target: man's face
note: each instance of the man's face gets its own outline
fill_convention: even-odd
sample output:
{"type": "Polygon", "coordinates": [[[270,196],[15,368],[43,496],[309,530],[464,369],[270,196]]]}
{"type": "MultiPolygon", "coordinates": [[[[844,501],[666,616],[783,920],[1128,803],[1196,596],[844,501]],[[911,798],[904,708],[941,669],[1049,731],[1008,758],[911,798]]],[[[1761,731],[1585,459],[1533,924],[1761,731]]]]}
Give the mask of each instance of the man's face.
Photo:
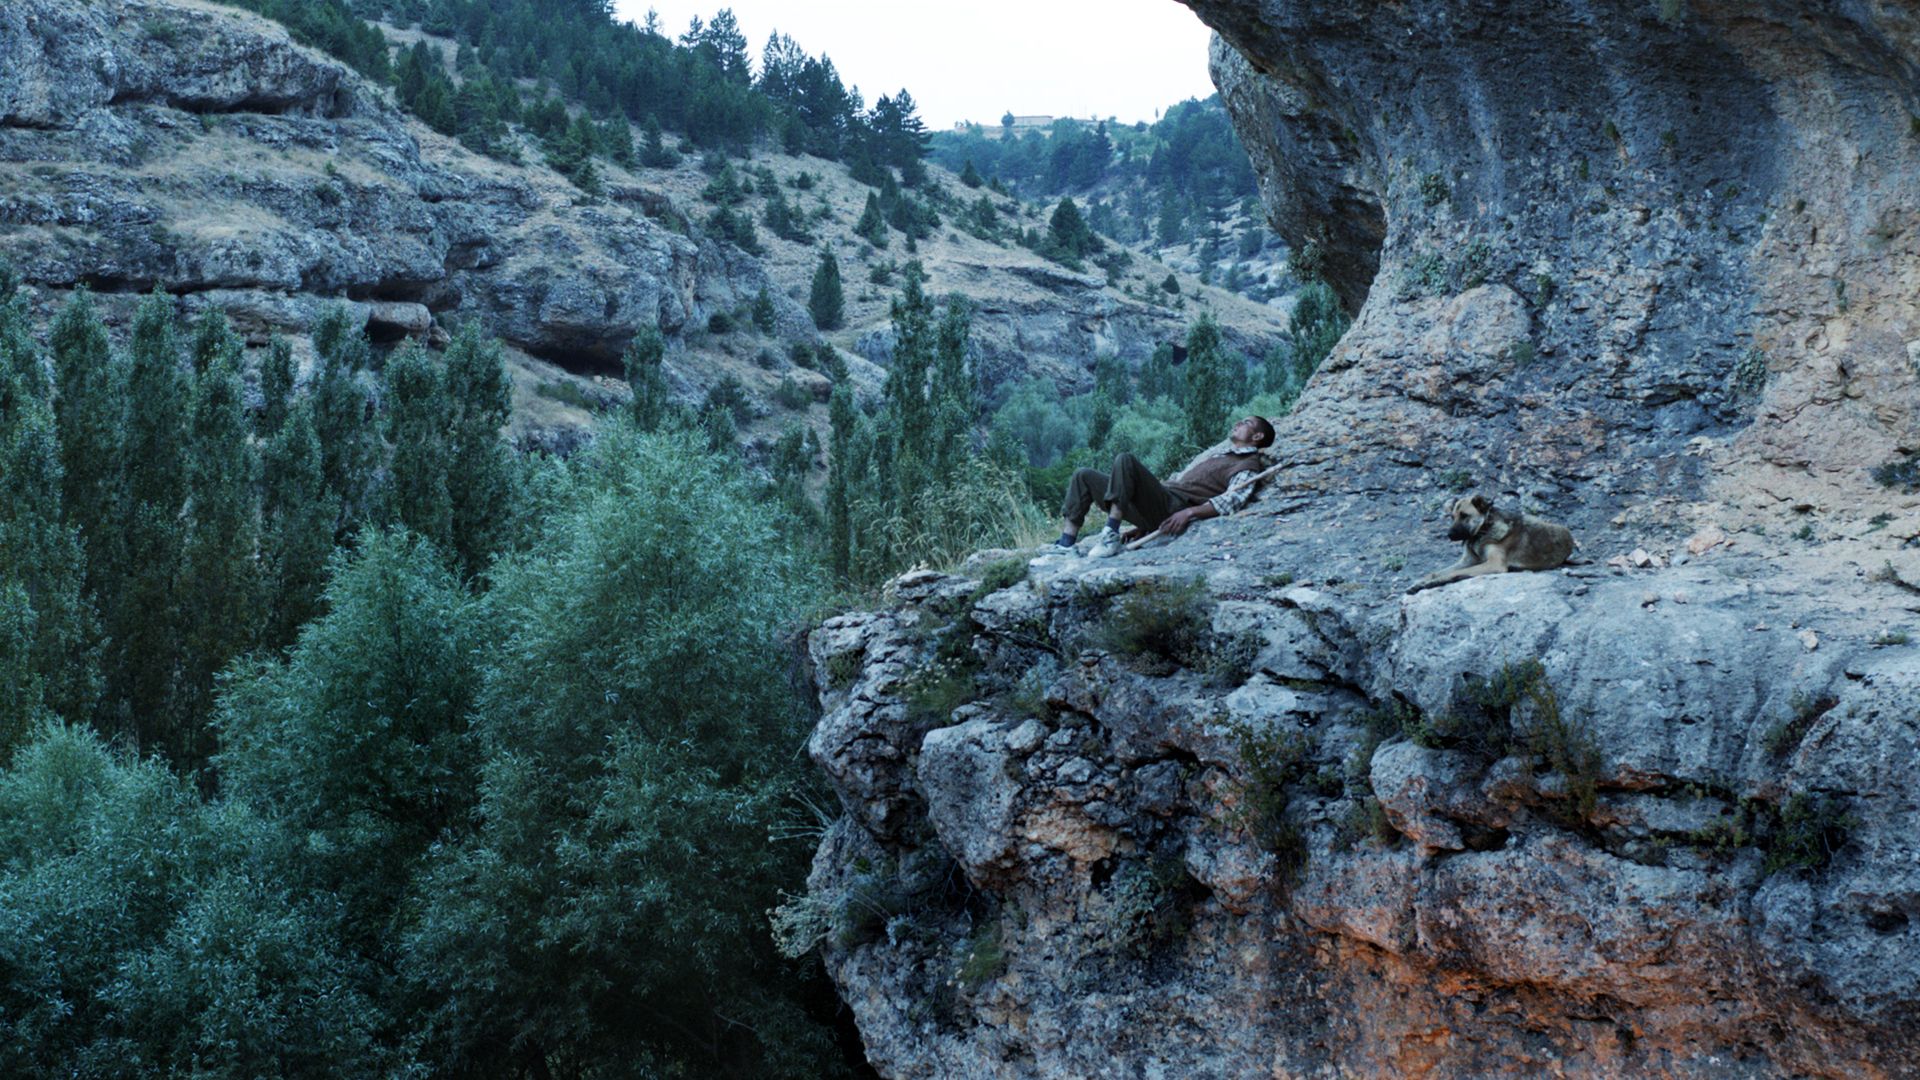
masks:
{"type": "Polygon", "coordinates": [[[1259,436],[1254,419],[1250,417],[1242,419],[1235,424],[1230,433],[1231,440],[1237,443],[1248,445],[1257,443],[1259,436]]]}

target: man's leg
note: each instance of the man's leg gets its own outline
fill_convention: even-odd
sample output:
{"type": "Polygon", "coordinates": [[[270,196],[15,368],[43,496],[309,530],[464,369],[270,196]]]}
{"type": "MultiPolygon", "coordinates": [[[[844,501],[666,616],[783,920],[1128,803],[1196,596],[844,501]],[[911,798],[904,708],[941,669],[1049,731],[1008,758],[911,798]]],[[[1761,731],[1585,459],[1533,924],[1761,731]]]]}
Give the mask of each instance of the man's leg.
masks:
{"type": "Polygon", "coordinates": [[[1109,475],[1091,469],[1083,468],[1077,470],[1070,478],[1061,514],[1063,522],[1063,533],[1058,543],[1061,547],[1072,547],[1085,517],[1095,500],[1100,498],[1109,485],[1109,475]]]}
{"type": "Polygon", "coordinates": [[[1114,459],[1111,477],[1102,498],[1109,506],[1110,520],[1122,519],[1148,531],[1155,529],[1168,517],[1185,505],[1185,500],[1168,491],[1151,471],[1132,454],[1123,452],[1114,459]]]}

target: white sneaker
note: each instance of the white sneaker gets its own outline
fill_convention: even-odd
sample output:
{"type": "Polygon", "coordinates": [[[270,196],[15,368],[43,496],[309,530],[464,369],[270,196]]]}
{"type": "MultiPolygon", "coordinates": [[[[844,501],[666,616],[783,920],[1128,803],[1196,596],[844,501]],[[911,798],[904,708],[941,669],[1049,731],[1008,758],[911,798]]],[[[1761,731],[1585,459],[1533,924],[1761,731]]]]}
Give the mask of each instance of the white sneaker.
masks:
{"type": "Polygon", "coordinates": [[[1103,528],[1091,548],[1087,553],[1087,558],[1105,558],[1115,556],[1125,549],[1119,530],[1108,526],[1103,528]]]}

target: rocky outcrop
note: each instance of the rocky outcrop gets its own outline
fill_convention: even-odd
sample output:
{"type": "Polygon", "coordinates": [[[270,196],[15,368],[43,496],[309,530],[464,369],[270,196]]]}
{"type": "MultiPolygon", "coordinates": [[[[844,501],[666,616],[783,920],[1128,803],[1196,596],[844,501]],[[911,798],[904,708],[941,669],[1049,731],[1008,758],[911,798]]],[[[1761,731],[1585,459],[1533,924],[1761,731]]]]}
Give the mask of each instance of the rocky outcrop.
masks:
{"type": "MultiPolygon", "coordinates": [[[[422,333],[421,313],[477,317],[510,345],[579,370],[617,370],[620,354],[640,327],[658,325],[671,334],[715,311],[733,311],[770,284],[762,266],[730,246],[694,240],[620,204],[592,203],[549,172],[503,167],[409,122],[377,89],[337,62],[293,43],[276,23],[229,9],[172,0],[122,0],[86,5],[30,0],[0,11],[0,158],[9,164],[0,192],[0,228],[7,229],[7,252],[27,281],[59,289],[85,284],[105,293],[144,291],[156,285],[221,306],[251,334],[304,331],[325,302],[366,301],[376,337],[422,333]]],[[[796,303],[776,295],[791,317],[806,318],[796,303]]]]}
{"type": "Polygon", "coordinates": [[[1365,297],[1355,327],[1302,407],[1294,432],[1309,457],[1365,454],[1396,463],[1374,479],[1399,490],[1418,486],[1422,470],[1466,469],[1489,487],[1557,490],[1607,519],[1625,503],[1660,497],[1732,504],[1757,514],[1799,503],[1837,513],[1872,504],[1868,467],[1920,451],[1919,244],[1910,208],[1920,181],[1913,117],[1920,109],[1920,28],[1909,5],[1618,1],[1537,5],[1524,15],[1491,0],[1441,0],[1361,6],[1304,0],[1189,0],[1217,31],[1214,73],[1261,176],[1272,222],[1296,245],[1318,241],[1330,277],[1349,298],[1365,297]]]}
{"type": "Polygon", "coordinates": [[[832,620],[811,638],[824,716],[808,747],[847,808],[818,851],[806,899],[831,972],[853,1008],[874,1065],[887,1077],[1438,1075],[1908,1076],[1920,1049],[1920,652],[1877,631],[1907,610],[1893,595],[1820,599],[1769,586],[1767,560],[1730,551],[1660,570],[1585,565],[1562,573],[1483,578],[1401,599],[1379,565],[1385,549],[1345,553],[1271,506],[1215,526],[1198,550],[1102,562],[1043,556],[1016,585],[990,593],[971,575],[914,574],[895,582],[892,608],[832,620]]]}
{"type": "Polygon", "coordinates": [[[896,581],[883,611],[839,617],[811,639],[824,717],[809,747],[847,811],[819,848],[807,896],[782,914],[817,941],[885,1076],[1732,1076],[1920,1076],[1920,652],[1920,497],[1868,474],[1920,450],[1914,236],[1920,23],[1900,4],[1546,3],[1521,14],[1491,0],[1344,5],[1318,0],[1189,0],[1217,32],[1215,74],[1260,172],[1272,222],[1358,306],[1355,324],[1280,431],[1287,471],[1250,511],[1108,562],[1047,558],[896,581]],[[1408,596],[1405,587],[1458,552],[1438,537],[1442,506],[1465,489],[1569,523],[1583,546],[1569,569],[1483,577],[1408,596]]]}

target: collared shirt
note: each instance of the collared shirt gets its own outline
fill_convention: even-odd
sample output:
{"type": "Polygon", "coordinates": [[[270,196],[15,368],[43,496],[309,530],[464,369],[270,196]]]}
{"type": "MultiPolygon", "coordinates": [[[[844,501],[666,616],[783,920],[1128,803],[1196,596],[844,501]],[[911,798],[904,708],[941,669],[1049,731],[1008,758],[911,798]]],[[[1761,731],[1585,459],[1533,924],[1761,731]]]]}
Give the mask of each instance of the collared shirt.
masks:
{"type": "Polygon", "coordinates": [[[1260,448],[1246,446],[1230,448],[1227,453],[1239,455],[1252,455],[1254,464],[1245,470],[1236,473],[1229,479],[1227,490],[1208,500],[1219,516],[1228,516],[1243,508],[1253,495],[1256,485],[1247,481],[1257,474],[1260,448]]]}

